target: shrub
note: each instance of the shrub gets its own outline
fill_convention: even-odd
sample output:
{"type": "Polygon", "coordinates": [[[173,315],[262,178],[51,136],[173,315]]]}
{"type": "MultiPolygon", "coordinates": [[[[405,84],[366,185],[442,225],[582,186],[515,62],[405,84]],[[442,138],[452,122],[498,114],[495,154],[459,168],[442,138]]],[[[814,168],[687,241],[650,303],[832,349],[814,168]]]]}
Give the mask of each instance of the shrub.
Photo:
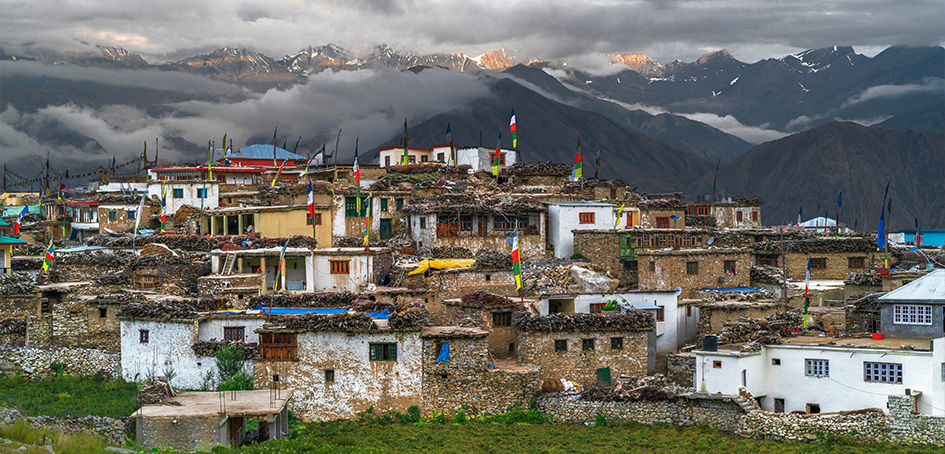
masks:
{"type": "Polygon", "coordinates": [[[460,410],[455,414],[454,419],[454,423],[461,425],[469,424],[468,423],[469,421],[467,415],[465,411],[460,410]]]}
{"type": "Polygon", "coordinates": [[[67,364],[60,362],[55,361],[50,363],[50,371],[55,375],[60,375],[64,373],[67,369],[67,364]]]}
{"type": "Polygon", "coordinates": [[[242,347],[235,345],[229,344],[219,348],[216,355],[216,360],[219,378],[223,381],[238,374],[243,373],[244,357],[242,347]]]}
{"type": "Polygon", "coordinates": [[[605,415],[601,413],[597,413],[594,425],[596,427],[602,427],[607,425],[607,423],[605,415]]]}
{"type": "Polygon", "coordinates": [[[250,375],[242,372],[226,378],[222,384],[218,387],[218,391],[227,391],[250,390],[254,390],[253,379],[250,375]]]}
{"type": "Polygon", "coordinates": [[[573,253],[570,257],[570,259],[574,260],[585,259],[585,256],[581,253],[573,253]]]}

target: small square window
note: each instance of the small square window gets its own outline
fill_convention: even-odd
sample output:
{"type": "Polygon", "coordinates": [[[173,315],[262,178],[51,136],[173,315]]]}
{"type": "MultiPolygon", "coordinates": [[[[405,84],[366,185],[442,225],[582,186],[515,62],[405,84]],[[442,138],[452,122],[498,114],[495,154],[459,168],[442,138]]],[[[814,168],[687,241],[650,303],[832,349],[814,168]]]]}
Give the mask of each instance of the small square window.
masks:
{"type": "Polygon", "coordinates": [[[687,317],[691,317],[692,315],[692,306],[686,306],[686,315],[687,317]]]}
{"type": "Polygon", "coordinates": [[[135,220],[137,215],[136,210],[126,210],[126,218],[129,220],[135,220]]]}
{"type": "Polygon", "coordinates": [[[107,308],[103,307],[99,307],[101,308],[98,308],[99,312],[99,318],[106,318],[107,316],[107,308]]]}
{"type": "Polygon", "coordinates": [[[203,199],[207,198],[207,189],[205,188],[197,188],[197,197],[203,199]]]}
{"type": "Polygon", "coordinates": [[[781,360],[778,358],[772,358],[772,364],[773,366],[777,366],[781,365],[781,360]]]}
{"type": "Polygon", "coordinates": [[[397,343],[369,343],[369,359],[372,361],[397,361],[397,343]]]}
{"type": "Polygon", "coordinates": [[[562,352],[567,351],[567,340],[555,340],[554,343],[555,352],[562,352]]]}
{"type": "Polygon", "coordinates": [[[591,338],[592,339],[582,339],[582,350],[585,351],[593,351],[595,348],[595,339],[591,338]]]}
{"type": "Polygon", "coordinates": [[[665,321],[665,310],[663,306],[657,306],[656,315],[656,321],[661,322],[665,321]]]}
{"type": "Polygon", "coordinates": [[[774,398],[774,412],[777,413],[784,413],[784,403],[785,403],[783,398],[774,398]]]}
{"type": "Polygon", "coordinates": [[[743,212],[741,211],[737,211],[736,214],[736,221],[738,222],[742,222],[743,218],[743,212]]]}
{"type": "Polygon", "coordinates": [[[736,268],[737,262],[733,260],[728,260],[724,261],[724,272],[728,274],[736,274],[736,268]]]}
{"type": "Polygon", "coordinates": [[[823,359],[805,359],[805,375],[813,377],[824,378],[829,377],[829,360],[823,359]]]}
{"type": "Polygon", "coordinates": [[[604,303],[593,303],[589,305],[589,309],[590,313],[595,314],[601,314],[605,305],[604,303]]]}
{"type": "Polygon", "coordinates": [[[426,228],[427,220],[426,216],[421,216],[419,219],[419,225],[420,229],[424,229],[426,228]]]}
{"type": "Polygon", "coordinates": [[[493,312],[492,315],[493,323],[493,327],[511,326],[512,316],[512,312],[493,312]]]}
{"type": "Polygon", "coordinates": [[[809,403],[806,405],[807,409],[807,413],[810,414],[819,414],[820,412],[820,408],[819,404],[813,403],[809,403]]]}
{"type": "Polygon", "coordinates": [[[176,199],[184,198],[183,197],[183,188],[173,188],[172,191],[172,197],[176,199]]]}
{"type": "Polygon", "coordinates": [[[594,224],[595,217],[595,213],[591,212],[587,212],[589,213],[579,213],[579,223],[582,224],[594,224]]]}
{"type": "Polygon", "coordinates": [[[381,198],[380,201],[380,210],[384,212],[388,212],[388,199],[386,198],[381,198]]]}
{"type": "Polygon", "coordinates": [[[139,330],[139,342],[142,343],[149,343],[149,330],[139,330]]]}
{"type": "Polygon", "coordinates": [[[325,372],[325,382],[327,383],[331,383],[335,382],[335,371],[330,369],[326,369],[325,372]]]}
{"type": "Polygon", "coordinates": [[[752,211],[751,213],[751,217],[753,222],[757,222],[758,220],[758,211],[752,211]]]}
{"type": "Polygon", "coordinates": [[[117,212],[115,211],[108,211],[108,219],[111,220],[116,220],[117,218],[117,212]]]}
{"type": "Polygon", "coordinates": [[[722,368],[722,363],[723,362],[715,360],[717,361],[713,361],[713,368],[718,369],[722,368]]]}
{"type": "Polygon", "coordinates": [[[697,262],[687,262],[686,265],[686,270],[688,275],[697,275],[699,271],[699,263],[697,262]]]}
{"type": "Polygon", "coordinates": [[[244,340],[245,332],[245,328],[241,326],[239,327],[224,327],[224,340],[232,342],[241,342],[244,340]]]}
{"type": "Polygon", "coordinates": [[[860,269],[865,268],[865,257],[848,257],[848,268],[853,269],[860,269]]]}
{"type": "MultiPolygon", "coordinates": [[[[322,214],[320,213],[314,213],[313,218],[314,216],[315,225],[322,225],[322,214]]],[[[307,225],[312,225],[312,217],[307,217],[307,225]]]]}
{"type": "Polygon", "coordinates": [[[400,212],[403,208],[404,204],[404,199],[402,198],[396,198],[395,201],[395,209],[400,212]]]}
{"type": "Polygon", "coordinates": [[[827,259],[825,258],[811,258],[811,268],[814,269],[826,269],[827,267],[827,259]]]}
{"type": "Polygon", "coordinates": [[[652,272],[656,272],[656,262],[654,261],[650,261],[649,264],[649,271],[652,272]]]}
{"type": "Polygon", "coordinates": [[[330,274],[349,274],[349,261],[345,260],[329,260],[330,268],[330,274]]]}
{"type": "Polygon", "coordinates": [[[623,337],[612,337],[611,340],[611,349],[614,350],[622,350],[623,348],[623,337]]]}

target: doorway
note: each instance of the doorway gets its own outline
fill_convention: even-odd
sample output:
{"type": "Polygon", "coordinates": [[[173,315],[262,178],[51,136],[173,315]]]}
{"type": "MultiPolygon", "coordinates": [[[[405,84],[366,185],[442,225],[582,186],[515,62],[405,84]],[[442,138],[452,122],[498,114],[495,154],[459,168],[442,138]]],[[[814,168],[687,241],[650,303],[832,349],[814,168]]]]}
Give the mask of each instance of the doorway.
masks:
{"type": "Polygon", "coordinates": [[[380,240],[389,240],[392,236],[392,218],[380,219],[380,229],[379,233],[380,237],[380,240]]]}

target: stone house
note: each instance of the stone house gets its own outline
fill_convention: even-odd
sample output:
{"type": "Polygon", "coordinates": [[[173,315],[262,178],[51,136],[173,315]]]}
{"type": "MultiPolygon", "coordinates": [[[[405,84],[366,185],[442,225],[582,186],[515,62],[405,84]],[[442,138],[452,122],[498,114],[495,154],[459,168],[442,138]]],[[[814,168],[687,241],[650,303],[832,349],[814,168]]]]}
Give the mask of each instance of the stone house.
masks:
{"type": "Polygon", "coordinates": [[[655,200],[642,200],[637,203],[637,207],[640,213],[640,220],[639,225],[644,228],[653,229],[685,229],[686,225],[685,214],[687,205],[684,201],[677,199],[657,199],[655,200]]]}
{"type": "Polygon", "coordinates": [[[481,329],[446,326],[424,327],[421,332],[422,350],[422,385],[423,406],[426,411],[436,410],[440,412],[453,413],[462,410],[471,413],[501,413],[514,406],[528,409],[530,400],[538,393],[539,373],[535,366],[519,365],[509,361],[498,362],[491,359],[487,339],[489,332],[481,329]]]}
{"type": "Polygon", "coordinates": [[[403,277],[397,279],[396,284],[403,287],[425,289],[431,292],[433,301],[440,301],[459,298],[467,294],[479,291],[491,293],[509,297],[519,297],[512,269],[494,269],[475,267],[445,269],[439,270],[431,269],[421,274],[408,276],[404,265],[402,263],[395,274],[403,277]]]}
{"type": "Polygon", "coordinates": [[[352,236],[362,239],[365,229],[365,218],[370,209],[370,241],[384,241],[407,232],[406,219],[402,211],[406,203],[411,200],[412,194],[408,191],[369,191],[363,188],[361,192],[362,196],[361,211],[358,211],[356,191],[348,189],[345,193],[334,196],[332,200],[332,235],[336,238],[342,236],[352,236]]]}
{"type": "Polygon", "coordinates": [[[538,366],[544,389],[557,389],[559,380],[577,381],[586,387],[596,385],[610,385],[613,379],[621,375],[644,377],[647,373],[649,357],[648,339],[653,328],[653,318],[649,313],[625,312],[617,314],[557,314],[546,316],[524,314],[514,322],[519,331],[519,354],[521,363],[538,366]]]}
{"type": "Polygon", "coordinates": [[[417,201],[406,206],[403,212],[409,216],[409,234],[418,249],[426,247],[464,247],[474,252],[484,249],[511,250],[507,240],[512,236],[514,229],[518,229],[520,254],[523,260],[544,256],[546,249],[545,207],[529,197],[509,197],[497,196],[478,198],[468,194],[445,194],[417,201]]]}
{"type": "Polygon", "coordinates": [[[99,221],[99,213],[98,206],[100,202],[97,200],[77,200],[73,201],[69,201],[66,210],[66,216],[69,221],[69,232],[67,236],[71,240],[75,240],[83,243],[87,237],[98,234],[100,226],[99,221]]]}
{"type": "Polygon", "coordinates": [[[540,187],[547,193],[560,193],[568,182],[573,169],[571,165],[555,163],[523,162],[517,162],[509,167],[508,174],[511,180],[517,188],[534,187],[540,187]]]}
{"type": "MultiPolygon", "coordinates": [[[[211,209],[219,206],[219,182],[213,180],[183,179],[179,180],[169,177],[165,180],[149,180],[148,185],[148,197],[160,201],[162,196],[162,192],[166,191],[165,206],[166,213],[168,217],[177,213],[178,210],[184,206],[188,206],[200,209],[211,209]]],[[[199,175],[199,170],[181,170],[181,172],[194,172],[199,175]]]]}
{"type": "MultiPolygon", "coordinates": [[[[899,288],[879,297],[881,332],[885,335],[904,338],[918,338],[927,339],[945,336],[945,269],[937,269],[899,288]]],[[[945,365],[942,372],[945,374],[945,365]]]]}
{"type": "MultiPolygon", "coordinates": [[[[445,163],[444,157],[441,152],[439,156],[434,156],[434,152],[433,148],[412,147],[408,147],[408,164],[427,163],[445,163]]],[[[379,164],[383,168],[405,164],[403,162],[404,149],[403,146],[393,146],[389,147],[378,148],[379,164]]]]}
{"type": "Polygon", "coordinates": [[[742,386],[758,400],[762,409],[779,413],[791,412],[824,413],[876,408],[886,410],[887,395],[917,394],[914,412],[927,415],[945,416],[945,407],[941,406],[945,390],[945,382],[942,377],[945,360],[945,338],[919,341],[896,338],[877,340],[866,338],[827,339],[819,337],[783,338],[784,344],[768,344],[759,349],[742,350],[739,345],[721,346],[716,350],[696,350],[696,388],[699,393],[737,395],[742,386]]]}
{"type": "Polygon", "coordinates": [[[570,258],[574,252],[573,244],[574,238],[573,230],[602,230],[614,228],[615,212],[615,206],[609,203],[587,202],[578,203],[547,203],[547,225],[548,247],[553,250],[556,258],[570,258]]]}
{"type": "Polygon", "coordinates": [[[681,295],[685,298],[691,297],[697,289],[712,288],[745,287],[750,286],[750,253],[748,249],[740,248],[713,248],[709,249],[690,249],[641,251],[637,253],[640,265],[638,269],[639,277],[639,286],[641,290],[652,290],[676,288],[681,289],[681,295]]]}
{"type": "Polygon", "coordinates": [[[687,306],[698,312],[697,335],[719,334],[725,323],[736,321],[741,318],[752,318],[756,319],[765,318],[782,312],[788,308],[785,304],[773,299],[748,300],[739,298],[737,294],[732,294],[729,299],[719,300],[712,298],[697,298],[684,300],[687,306]]]}
{"type": "MultiPolygon", "coordinates": [[[[874,241],[856,237],[843,237],[839,239],[829,238],[813,238],[786,240],[782,243],[778,241],[771,241],[756,243],[751,246],[753,264],[770,266],[785,269],[787,278],[797,281],[805,280],[808,258],[811,258],[811,280],[844,280],[850,272],[866,272],[877,266],[882,268],[884,261],[882,250],[877,253],[874,241]],[[782,246],[784,256],[782,261],[782,246]]],[[[895,261],[891,256],[890,267],[895,261]]]]}
{"type": "Polygon", "coordinates": [[[686,215],[690,217],[699,217],[706,216],[711,218],[711,226],[723,229],[754,229],[762,227],[760,215],[761,207],[765,202],[761,199],[756,197],[732,196],[723,198],[718,202],[702,201],[690,203],[686,208],[686,215]]]}
{"type": "Polygon", "coordinates": [[[359,291],[361,287],[371,283],[378,283],[383,276],[390,274],[392,263],[391,250],[386,248],[375,248],[368,250],[361,248],[316,248],[288,247],[285,251],[283,273],[278,273],[281,247],[225,251],[218,249],[211,251],[211,270],[214,275],[227,276],[218,279],[228,280],[235,279],[244,281],[254,275],[261,275],[261,293],[271,292],[274,285],[278,292],[298,292],[303,293],[320,292],[359,291]],[[277,274],[281,277],[279,283],[275,282],[277,274]]]}
{"type": "Polygon", "coordinates": [[[512,323],[514,313],[522,311],[521,303],[507,297],[478,291],[464,295],[462,298],[435,300],[425,305],[430,313],[430,323],[436,326],[468,326],[477,327],[487,334],[485,339],[488,347],[488,353],[495,357],[505,358],[517,356],[517,349],[518,333],[512,323]]]}
{"type": "Polygon", "coordinates": [[[139,229],[145,229],[149,228],[149,219],[152,214],[159,213],[160,208],[153,206],[155,204],[146,202],[141,213],[137,212],[140,204],[140,196],[137,197],[128,197],[126,198],[138,200],[129,200],[122,202],[110,202],[103,200],[98,206],[98,217],[100,230],[116,232],[123,232],[134,228],[137,221],[139,224],[139,229]]]}
{"type": "Polygon", "coordinates": [[[294,236],[308,236],[317,235],[317,247],[322,248],[330,247],[332,243],[331,205],[315,205],[314,230],[307,206],[226,207],[204,210],[201,230],[212,235],[241,235],[251,232],[265,238],[288,238],[294,236]]]}

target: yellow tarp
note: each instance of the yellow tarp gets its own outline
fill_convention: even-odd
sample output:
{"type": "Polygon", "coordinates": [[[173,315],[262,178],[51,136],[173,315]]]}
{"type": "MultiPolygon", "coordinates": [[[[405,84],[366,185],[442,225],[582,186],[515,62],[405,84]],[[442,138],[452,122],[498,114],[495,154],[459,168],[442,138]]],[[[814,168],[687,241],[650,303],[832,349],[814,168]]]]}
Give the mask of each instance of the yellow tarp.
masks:
{"type": "Polygon", "coordinates": [[[420,266],[414,270],[408,273],[408,275],[414,275],[423,273],[430,269],[438,269],[461,268],[470,267],[475,263],[475,259],[459,259],[455,260],[435,259],[433,260],[424,260],[419,263],[420,266]]]}

